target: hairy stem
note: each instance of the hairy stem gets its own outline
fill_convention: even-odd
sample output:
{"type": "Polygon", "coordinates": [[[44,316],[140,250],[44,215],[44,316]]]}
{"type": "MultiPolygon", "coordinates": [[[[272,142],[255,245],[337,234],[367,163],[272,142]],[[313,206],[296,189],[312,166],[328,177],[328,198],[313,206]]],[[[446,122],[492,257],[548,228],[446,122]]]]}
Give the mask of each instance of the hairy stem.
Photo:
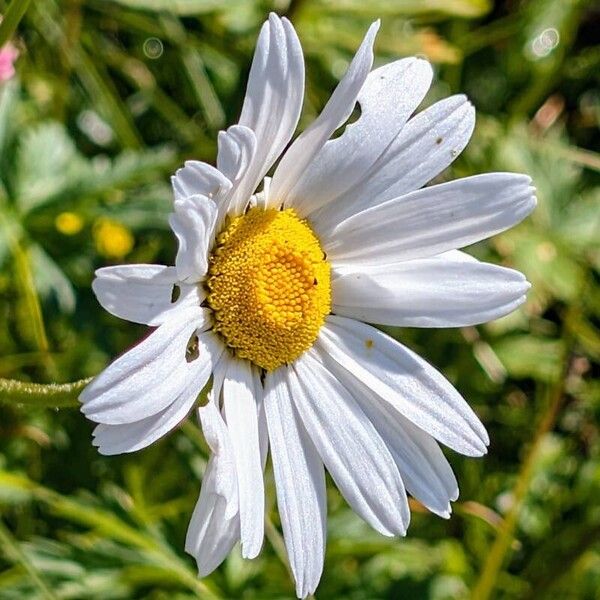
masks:
{"type": "Polygon", "coordinates": [[[89,378],[70,383],[58,384],[40,384],[0,378],[0,403],[9,404],[21,404],[30,406],[45,407],[79,407],[78,396],[91,379],[89,378]]]}

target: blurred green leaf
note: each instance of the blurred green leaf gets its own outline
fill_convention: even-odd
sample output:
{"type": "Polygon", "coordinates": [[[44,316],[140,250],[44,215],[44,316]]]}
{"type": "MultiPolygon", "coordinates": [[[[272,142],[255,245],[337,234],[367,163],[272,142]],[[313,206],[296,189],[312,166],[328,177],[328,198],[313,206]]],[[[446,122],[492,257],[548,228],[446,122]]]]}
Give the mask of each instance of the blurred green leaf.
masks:
{"type": "Polygon", "coordinates": [[[73,143],[63,126],[58,123],[48,123],[39,125],[24,133],[19,144],[16,164],[15,183],[16,201],[21,211],[27,212],[46,202],[54,196],[58,196],[70,186],[76,185],[86,167],[84,160],[79,156],[73,143]]]}
{"type": "Polygon", "coordinates": [[[238,6],[248,3],[249,0],[229,0],[226,4],[221,0],[109,0],[132,9],[138,9],[156,12],[171,13],[183,16],[188,16],[234,9],[238,6]]]}
{"type": "Polygon", "coordinates": [[[404,0],[399,3],[390,2],[390,0],[373,0],[367,3],[356,0],[316,0],[316,4],[321,8],[328,11],[367,13],[377,15],[397,14],[415,16],[434,14],[438,14],[446,16],[463,17],[469,18],[482,16],[490,10],[491,4],[489,0],[404,0]]]}
{"type": "Polygon", "coordinates": [[[30,257],[33,273],[37,288],[42,298],[54,297],[57,302],[59,309],[64,313],[72,313],[75,309],[76,299],[74,290],[72,284],[60,268],[44,250],[39,245],[33,245],[30,250],[30,257]]]}
{"type": "Polygon", "coordinates": [[[553,383],[561,377],[561,366],[564,360],[566,348],[561,340],[555,340],[539,338],[528,335],[514,335],[498,341],[493,344],[494,350],[509,374],[516,379],[531,378],[544,382],[553,383]]]}

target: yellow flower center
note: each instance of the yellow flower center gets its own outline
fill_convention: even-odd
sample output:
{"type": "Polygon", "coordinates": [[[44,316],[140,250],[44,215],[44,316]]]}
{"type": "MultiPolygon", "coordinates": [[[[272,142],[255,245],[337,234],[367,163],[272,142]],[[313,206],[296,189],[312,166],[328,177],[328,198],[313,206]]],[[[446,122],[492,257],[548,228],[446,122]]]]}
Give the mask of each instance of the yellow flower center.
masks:
{"type": "Polygon", "coordinates": [[[214,310],[215,328],[238,357],[244,358],[267,370],[272,370],[297,358],[313,344],[331,306],[330,267],[316,237],[305,220],[301,220],[292,208],[281,211],[252,208],[245,214],[232,220],[218,237],[215,249],[211,257],[207,281],[209,306],[214,310]]]}

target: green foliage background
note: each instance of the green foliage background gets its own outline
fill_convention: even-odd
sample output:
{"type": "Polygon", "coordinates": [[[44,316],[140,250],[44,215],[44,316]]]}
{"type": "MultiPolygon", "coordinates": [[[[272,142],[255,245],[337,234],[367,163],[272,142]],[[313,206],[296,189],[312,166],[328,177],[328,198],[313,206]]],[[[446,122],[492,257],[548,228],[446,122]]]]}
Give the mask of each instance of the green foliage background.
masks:
{"type": "MultiPolygon", "coordinates": [[[[598,148],[600,118],[600,12],[591,0],[564,0],[250,0],[40,0],[30,4],[13,39],[19,45],[18,77],[0,90],[0,377],[41,383],[75,381],[95,374],[145,332],[142,327],[122,322],[101,311],[89,288],[95,267],[122,262],[173,262],[175,247],[166,222],[171,200],[168,175],[188,157],[214,162],[217,130],[237,121],[258,28],[270,10],[288,14],[296,26],[307,56],[307,89],[301,129],[319,112],[372,19],[383,18],[375,52],[377,64],[418,53],[434,62],[437,77],[425,105],[451,93],[466,91],[478,110],[477,128],[468,149],[439,180],[496,170],[526,171],[538,186],[539,209],[518,228],[471,249],[475,255],[520,269],[534,283],[527,304],[515,314],[477,329],[388,331],[439,367],[471,403],[488,428],[492,442],[487,458],[470,460],[448,452],[462,491],[452,519],[444,522],[416,505],[407,539],[387,539],[371,531],[351,513],[331,484],[328,489],[330,513],[325,573],[316,597],[324,599],[600,598],[600,384],[597,379],[600,350],[600,158],[598,148]],[[126,241],[111,249],[107,223],[126,241]]],[[[237,549],[211,578],[197,580],[193,561],[183,553],[184,536],[206,463],[206,447],[193,417],[168,438],[135,455],[103,459],[90,444],[92,425],[70,406],[69,393],[51,400],[0,388],[0,595],[1,599],[294,598],[282,548],[271,474],[267,476],[269,515],[264,551],[254,562],[242,561],[237,549]]]]}

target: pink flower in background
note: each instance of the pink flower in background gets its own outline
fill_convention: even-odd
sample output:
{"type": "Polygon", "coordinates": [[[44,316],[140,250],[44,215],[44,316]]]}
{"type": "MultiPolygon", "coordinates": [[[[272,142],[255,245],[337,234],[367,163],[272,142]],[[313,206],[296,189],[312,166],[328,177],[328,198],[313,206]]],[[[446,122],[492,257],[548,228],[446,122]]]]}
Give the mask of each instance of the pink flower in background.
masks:
{"type": "Polygon", "coordinates": [[[7,81],[13,77],[15,73],[14,63],[19,56],[19,52],[15,46],[9,42],[0,49],[0,82],[7,81]]]}

